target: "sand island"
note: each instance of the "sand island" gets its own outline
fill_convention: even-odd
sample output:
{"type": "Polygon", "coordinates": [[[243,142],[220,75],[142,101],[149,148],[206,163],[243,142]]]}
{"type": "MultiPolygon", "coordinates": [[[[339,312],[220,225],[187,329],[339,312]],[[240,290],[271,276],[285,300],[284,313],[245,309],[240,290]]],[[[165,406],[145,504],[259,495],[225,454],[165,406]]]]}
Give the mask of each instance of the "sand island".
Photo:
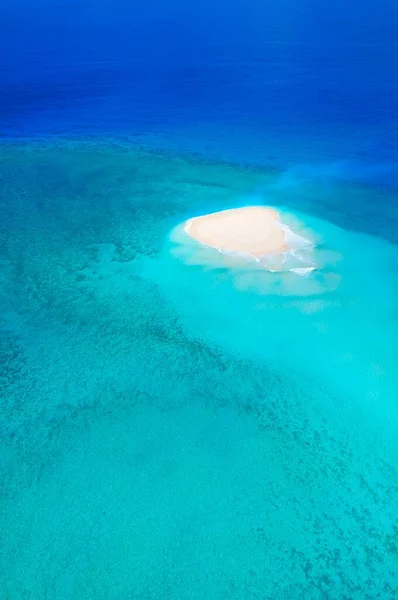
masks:
{"type": "Polygon", "coordinates": [[[281,257],[307,247],[312,244],[309,240],[296,234],[286,225],[282,223],[278,211],[273,208],[262,206],[248,206],[239,208],[226,210],[190,219],[185,224],[185,232],[192,238],[204,245],[222,252],[233,253],[250,256],[258,261],[268,257],[281,257]]]}
{"type": "Polygon", "coordinates": [[[190,218],[179,224],[171,231],[169,239],[172,245],[167,247],[173,256],[190,266],[201,267],[205,273],[217,271],[216,279],[206,279],[206,283],[232,281],[237,289],[253,291],[264,295],[297,296],[307,296],[316,295],[335,289],[339,285],[340,277],[331,270],[340,258],[339,254],[325,248],[324,242],[315,231],[304,223],[300,217],[283,208],[279,209],[262,205],[238,207],[190,218]]]}
{"type": "Polygon", "coordinates": [[[185,226],[186,233],[201,243],[221,251],[227,251],[245,253],[257,257],[267,254],[277,254],[286,252],[288,248],[284,229],[281,225],[278,212],[272,208],[257,206],[226,210],[190,219],[185,226]]]}

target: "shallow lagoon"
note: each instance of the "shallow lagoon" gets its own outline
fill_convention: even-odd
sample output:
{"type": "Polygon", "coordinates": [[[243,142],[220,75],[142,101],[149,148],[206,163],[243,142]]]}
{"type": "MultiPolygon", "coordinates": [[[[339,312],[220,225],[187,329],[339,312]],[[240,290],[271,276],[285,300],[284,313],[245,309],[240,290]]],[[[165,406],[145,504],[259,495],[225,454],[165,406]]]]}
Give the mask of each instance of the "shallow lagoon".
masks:
{"type": "Polygon", "coordinates": [[[1,467],[3,491],[0,514],[2,535],[1,594],[6,599],[168,598],[201,599],[308,598],[395,598],[397,589],[398,531],[397,345],[398,327],[396,304],[398,261],[395,191],[339,181],[326,171],[265,171],[102,142],[51,142],[4,143],[1,149],[1,365],[2,422],[1,467]],[[313,277],[285,281],[251,270],[186,260],[170,236],[175,227],[191,216],[255,202],[281,208],[311,230],[328,260],[313,277]]]}

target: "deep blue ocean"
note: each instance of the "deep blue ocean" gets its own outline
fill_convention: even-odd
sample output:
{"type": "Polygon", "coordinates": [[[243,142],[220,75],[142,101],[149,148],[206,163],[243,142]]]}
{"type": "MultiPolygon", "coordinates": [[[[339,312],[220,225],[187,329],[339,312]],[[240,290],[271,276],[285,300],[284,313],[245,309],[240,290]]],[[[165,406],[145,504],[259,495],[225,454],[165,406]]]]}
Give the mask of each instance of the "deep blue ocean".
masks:
{"type": "Polygon", "coordinates": [[[398,5],[396,0],[373,1],[207,0],[198,3],[122,0],[4,0],[0,11],[0,600],[396,600],[398,592],[398,5]],[[276,207],[287,221],[314,240],[315,271],[305,276],[237,264],[209,248],[192,246],[181,233],[181,224],[191,217],[252,204],[276,207]]]}

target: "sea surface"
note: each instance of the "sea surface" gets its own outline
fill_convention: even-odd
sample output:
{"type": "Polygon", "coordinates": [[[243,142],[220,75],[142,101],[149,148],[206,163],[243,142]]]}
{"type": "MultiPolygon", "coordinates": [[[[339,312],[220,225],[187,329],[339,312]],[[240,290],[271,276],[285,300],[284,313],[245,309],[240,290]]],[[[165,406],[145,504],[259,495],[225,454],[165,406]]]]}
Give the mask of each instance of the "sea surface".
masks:
{"type": "Polygon", "coordinates": [[[398,596],[398,231],[398,6],[395,1],[351,3],[283,0],[185,3],[72,0],[6,1],[0,23],[0,373],[0,600],[395,600],[398,596]],[[270,205],[315,242],[316,270],[305,276],[232,264],[214,251],[195,252],[176,235],[184,221],[196,215],[249,205],[270,205]]]}

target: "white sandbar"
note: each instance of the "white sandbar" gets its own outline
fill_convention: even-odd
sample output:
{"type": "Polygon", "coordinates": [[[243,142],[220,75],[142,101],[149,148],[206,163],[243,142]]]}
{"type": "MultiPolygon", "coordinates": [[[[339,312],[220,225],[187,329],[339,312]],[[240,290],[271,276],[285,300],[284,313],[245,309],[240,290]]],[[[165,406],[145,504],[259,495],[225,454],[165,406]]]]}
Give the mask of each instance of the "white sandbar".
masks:
{"type": "Polygon", "coordinates": [[[287,252],[290,248],[286,238],[286,227],[281,224],[279,213],[273,208],[258,206],[251,206],[227,210],[189,219],[185,225],[185,230],[188,235],[203,244],[221,251],[244,253],[249,254],[257,258],[266,255],[282,254],[287,252]]]}

